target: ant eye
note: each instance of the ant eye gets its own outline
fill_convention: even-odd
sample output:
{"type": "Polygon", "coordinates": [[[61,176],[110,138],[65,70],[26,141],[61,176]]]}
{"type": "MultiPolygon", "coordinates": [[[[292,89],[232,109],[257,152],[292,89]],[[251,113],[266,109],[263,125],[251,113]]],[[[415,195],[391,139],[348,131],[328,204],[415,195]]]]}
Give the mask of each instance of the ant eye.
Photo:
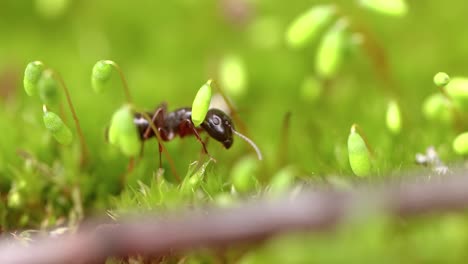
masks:
{"type": "Polygon", "coordinates": [[[213,119],[213,124],[216,125],[220,125],[221,121],[219,117],[215,116],[213,119]]]}

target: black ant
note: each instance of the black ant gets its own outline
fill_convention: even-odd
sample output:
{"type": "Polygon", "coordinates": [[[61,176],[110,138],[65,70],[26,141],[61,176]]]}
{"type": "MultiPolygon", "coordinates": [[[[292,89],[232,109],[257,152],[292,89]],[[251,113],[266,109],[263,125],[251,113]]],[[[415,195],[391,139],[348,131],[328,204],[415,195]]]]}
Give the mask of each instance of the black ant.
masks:
{"type": "MultiPolygon", "coordinates": [[[[220,142],[227,150],[233,145],[233,134],[237,135],[251,145],[256,152],[259,160],[263,159],[259,149],[253,141],[239,132],[235,130],[232,120],[226,113],[219,109],[213,108],[208,110],[207,114],[204,121],[199,127],[195,127],[191,119],[192,112],[190,107],[180,108],[168,113],[166,103],[162,103],[153,113],[149,112],[145,115],[137,112],[134,116],[134,122],[139,132],[140,138],[143,142],[150,139],[155,136],[155,132],[146,117],[151,116],[151,121],[158,132],[160,139],[164,141],[169,141],[173,139],[177,136],[182,137],[194,135],[201,144],[205,153],[209,155],[206,147],[206,143],[200,138],[200,133],[205,131],[214,139],[220,142]]],[[[161,158],[162,146],[159,141],[159,159],[161,168],[161,158]]]]}

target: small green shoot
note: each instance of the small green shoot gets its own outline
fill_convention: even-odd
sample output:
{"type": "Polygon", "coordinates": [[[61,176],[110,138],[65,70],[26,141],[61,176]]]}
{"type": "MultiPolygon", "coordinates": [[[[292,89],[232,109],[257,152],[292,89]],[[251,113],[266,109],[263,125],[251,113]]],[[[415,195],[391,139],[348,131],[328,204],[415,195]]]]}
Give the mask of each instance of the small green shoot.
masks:
{"type": "Polygon", "coordinates": [[[43,117],[43,121],[45,126],[52,134],[57,141],[58,142],[63,145],[70,145],[72,141],[73,137],[71,131],[64,123],[60,117],[56,114],[52,112],[47,109],[46,105],[43,105],[43,110],[44,114],[43,117]]]}
{"type": "Polygon", "coordinates": [[[44,70],[44,64],[40,61],[35,61],[28,64],[25,70],[23,82],[23,84],[25,91],[28,96],[32,96],[36,94],[37,94],[37,92],[38,88],[37,88],[39,80],[44,70]]]}
{"type": "Polygon", "coordinates": [[[405,0],[360,0],[360,4],[364,7],[377,12],[388,15],[400,17],[406,15],[408,12],[408,8],[407,4],[405,0]]]}
{"type": "Polygon", "coordinates": [[[350,165],[352,170],[355,175],[360,177],[364,177],[368,176],[371,172],[371,167],[370,152],[365,140],[358,130],[358,127],[355,123],[351,128],[351,130],[348,139],[348,153],[350,165]]]}
{"type": "Polygon", "coordinates": [[[208,80],[199,90],[196,95],[192,105],[192,113],[191,117],[193,124],[197,127],[204,122],[207,113],[209,109],[210,104],[212,95],[212,88],[211,86],[212,80],[208,80]]]}
{"type": "Polygon", "coordinates": [[[347,29],[349,22],[345,19],[340,19],[324,36],[321,41],[318,49],[315,63],[315,67],[317,74],[321,77],[325,79],[329,79],[335,76],[338,70],[342,63],[343,59],[344,51],[346,47],[347,35],[347,29]]]}
{"type": "Polygon", "coordinates": [[[391,100],[393,101],[390,101],[387,108],[386,117],[386,125],[390,132],[396,135],[400,133],[401,132],[402,124],[402,118],[400,108],[398,104],[395,100],[391,100]]]}
{"type": "Polygon", "coordinates": [[[324,26],[331,21],[337,10],[335,6],[331,5],[322,5],[318,6],[314,6],[309,10],[302,14],[293,21],[289,26],[286,33],[286,42],[289,47],[294,48],[301,48],[305,46],[316,38],[324,26]]]}
{"type": "Polygon", "coordinates": [[[136,127],[133,121],[133,111],[129,105],[124,105],[113,114],[111,122],[109,129],[109,142],[113,145],[118,147],[126,156],[133,157],[137,155],[140,151],[141,147],[141,143],[139,135],[136,127]]]}

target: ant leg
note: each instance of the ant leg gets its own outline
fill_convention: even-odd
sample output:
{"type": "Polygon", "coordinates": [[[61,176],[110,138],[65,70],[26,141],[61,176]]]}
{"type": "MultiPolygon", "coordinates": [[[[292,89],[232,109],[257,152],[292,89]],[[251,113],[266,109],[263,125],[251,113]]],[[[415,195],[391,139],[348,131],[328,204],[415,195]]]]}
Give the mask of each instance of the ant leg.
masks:
{"type": "MultiPolygon", "coordinates": [[[[151,118],[151,124],[155,124],[159,134],[160,136],[161,134],[161,130],[156,124],[157,121],[162,121],[161,124],[163,121],[164,116],[167,109],[167,104],[165,103],[161,103],[154,113],[151,118]]],[[[159,137],[156,137],[158,141],[159,153],[159,169],[162,169],[162,155],[163,147],[161,143],[158,138],[159,137]]],[[[149,138],[152,128],[150,124],[145,131],[143,135],[144,140],[145,139],[149,138]]]]}
{"type": "MultiPolygon", "coordinates": [[[[161,137],[160,131],[163,132],[160,128],[164,121],[164,114],[167,108],[167,106],[164,102],[155,112],[151,118],[146,112],[141,112],[142,116],[149,122],[149,126],[146,130],[144,134],[143,140],[149,137],[149,131],[153,131],[158,141],[160,147],[160,153],[163,152],[166,154],[170,167],[175,179],[180,183],[182,181],[181,178],[177,172],[174,162],[162,142],[163,140],[161,137]]],[[[162,162],[159,163],[161,167],[162,162]]],[[[161,157],[160,160],[161,161],[161,157]]]]}
{"type": "Polygon", "coordinates": [[[205,143],[201,138],[197,130],[194,126],[190,119],[186,119],[184,122],[192,131],[196,138],[200,143],[202,145],[203,151],[205,154],[209,156],[212,160],[216,162],[216,159],[209,154],[205,143]]]}
{"type": "MultiPolygon", "coordinates": [[[[160,121],[160,123],[163,123],[165,114],[166,114],[167,110],[167,103],[162,102],[157,108],[155,112],[151,118],[151,124],[154,124],[155,124],[158,129],[159,127],[160,126],[156,125],[156,121],[160,121]]],[[[148,126],[143,135],[144,140],[145,139],[148,138],[150,133],[152,130],[152,129],[151,125],[149,126],[148,126]]]]}
{"type": "Polygon", "coordinates": [[[163,148],[162,144],[158,141],[159,153],[159,169],[162,169],[162,154],[163,148]]]}

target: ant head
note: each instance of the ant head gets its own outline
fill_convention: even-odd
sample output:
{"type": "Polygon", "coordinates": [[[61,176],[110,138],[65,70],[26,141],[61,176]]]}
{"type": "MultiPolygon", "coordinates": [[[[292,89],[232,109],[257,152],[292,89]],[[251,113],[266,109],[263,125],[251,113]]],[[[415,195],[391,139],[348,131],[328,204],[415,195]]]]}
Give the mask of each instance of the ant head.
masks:
{"type": "Polygon", "coordinates": [[[206,132],[213,138],[218,141],[222,143],[226,149],[230,148],[233,143],[233,131],[234,127],[230,117],[222,111],[218,109],[210,109],[207,113],[204,121],[201,125],[206,132]]]}

